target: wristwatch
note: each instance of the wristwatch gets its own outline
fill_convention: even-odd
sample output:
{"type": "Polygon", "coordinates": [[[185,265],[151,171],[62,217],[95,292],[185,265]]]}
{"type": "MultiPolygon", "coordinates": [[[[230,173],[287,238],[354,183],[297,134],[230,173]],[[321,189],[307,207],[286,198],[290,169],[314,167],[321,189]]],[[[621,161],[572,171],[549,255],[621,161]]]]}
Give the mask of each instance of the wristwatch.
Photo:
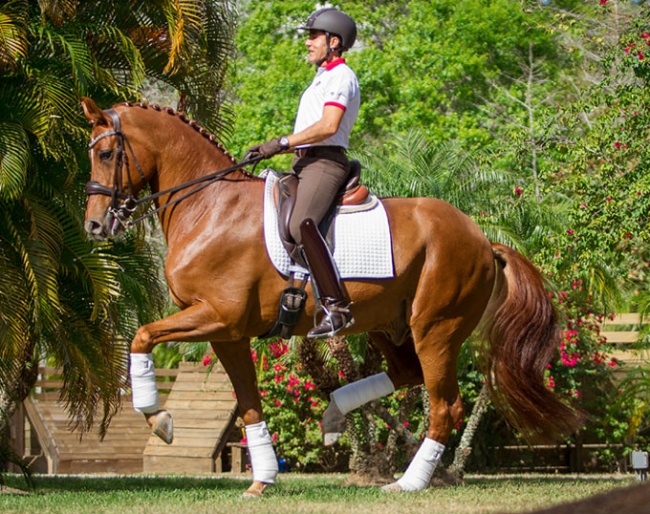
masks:
{"type": "Polygon", "coordinates": [[[283,136],[279,139],[279,143],[280,145],[283,149],[287,149],[291,146],[290,145],[288,137],[284,136],[283,136]]]}

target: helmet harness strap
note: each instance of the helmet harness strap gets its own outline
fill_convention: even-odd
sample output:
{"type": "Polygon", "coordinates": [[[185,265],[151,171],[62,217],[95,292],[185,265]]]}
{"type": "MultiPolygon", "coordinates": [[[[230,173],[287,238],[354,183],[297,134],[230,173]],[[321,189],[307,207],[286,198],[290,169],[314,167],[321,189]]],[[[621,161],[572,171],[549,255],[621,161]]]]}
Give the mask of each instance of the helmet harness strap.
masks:
{"type": "MultiPolygon", "coordinates": [[[[331,35],[329,31],[325,31],[327,52],[325,56],[320,60],[315,63],[316,67],[319,68],[324,62],[328,61],[330,55],[332,51],[339,50],[341,47],[341,43],[339,40],[339,46],[336,47],[338,48],[331,48],[330,43],[331,39],[331,35]]],[[[339,39],[340,41],[340,36],[337,36],[339,39]]]]}

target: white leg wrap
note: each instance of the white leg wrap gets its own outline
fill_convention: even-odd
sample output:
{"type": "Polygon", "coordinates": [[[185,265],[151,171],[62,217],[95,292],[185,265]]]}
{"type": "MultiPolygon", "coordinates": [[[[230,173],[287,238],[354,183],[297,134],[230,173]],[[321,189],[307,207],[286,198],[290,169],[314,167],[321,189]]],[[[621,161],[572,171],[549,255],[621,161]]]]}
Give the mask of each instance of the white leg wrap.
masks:
{"type": "Polygon", "coordinates": [[[434,471],[444,452],[445,446],[429,438],[425,438],[414,458],[411,462],[403,476],[397,482],[403,491],[418,491],[427,488],[434,471]]]}
{"type": "Polygon", "coordinates": [[[266,422],[263,421],[259,423],[245,426],[247,443],[253,476],[253,480],[269,484],[273,484],[278,473],[279,468],[278,463],[270,435],[267,428],[266,422]]]}
{"type": "Polygon", "coordinates": [[[144,413],[155,413],[158,409],[158,395],[152,353],[146,354],[131,353],[130,374],[131,378],[133,407],[136,411],[144,413]]]}
{"type": "Polygon", "coordinates": [[[383,372],[346,385],[336,390],[330,395],[331,399],[336,405],[342,414],[346,414],[370,401],[383,397],[395,391],[394,385],[386,373],[383,372]]]}

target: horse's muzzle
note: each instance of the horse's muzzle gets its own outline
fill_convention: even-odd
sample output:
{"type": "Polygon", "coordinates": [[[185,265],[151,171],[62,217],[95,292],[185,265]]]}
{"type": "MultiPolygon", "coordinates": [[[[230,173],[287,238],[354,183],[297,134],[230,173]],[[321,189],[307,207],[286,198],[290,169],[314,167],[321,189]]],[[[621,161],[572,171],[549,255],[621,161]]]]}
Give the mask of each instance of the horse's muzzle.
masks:
{"type": "Polygon", "coordinates": [[[85,226],[86,233],[92,238],[99,241],[103,241],[116,236],[124,231],[124,224],[114,215],[110,211],[105,214],[103,222],[96,219],[91,219],[86,221],[85,226]]]}

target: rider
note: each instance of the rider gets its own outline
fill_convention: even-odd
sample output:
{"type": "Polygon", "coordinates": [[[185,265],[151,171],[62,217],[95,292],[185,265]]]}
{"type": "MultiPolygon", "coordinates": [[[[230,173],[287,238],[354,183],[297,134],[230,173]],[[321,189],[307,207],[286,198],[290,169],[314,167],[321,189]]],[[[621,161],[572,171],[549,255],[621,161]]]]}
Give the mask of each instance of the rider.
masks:
{"type": "Polygon", "coordinates": [[[357,30],[354,20],[344,13],[333,8],[322,8],[312,13],[300,29],[308,30],[308,38],[305,43],[309,52],[308,61],[316,66],[316,76],[303,94],[295,118],[294,133],[249,148],[248,157],[265,159],[287,150],[295,150],[292,167],[299,180],[295,205],[289,224],[289,230],[310,270],[324,314],[322,321],[307,334],[309,338],[330,337],[354,322],[350,309],[350,300],[345,292],[330,252],[317,227],[330,211],[335,198],[343,186],[349,174],[349,162],[346,155],[350,134],[359,112],[360,94],[357,77],[341,55],[354,45],[357,30]]]}

